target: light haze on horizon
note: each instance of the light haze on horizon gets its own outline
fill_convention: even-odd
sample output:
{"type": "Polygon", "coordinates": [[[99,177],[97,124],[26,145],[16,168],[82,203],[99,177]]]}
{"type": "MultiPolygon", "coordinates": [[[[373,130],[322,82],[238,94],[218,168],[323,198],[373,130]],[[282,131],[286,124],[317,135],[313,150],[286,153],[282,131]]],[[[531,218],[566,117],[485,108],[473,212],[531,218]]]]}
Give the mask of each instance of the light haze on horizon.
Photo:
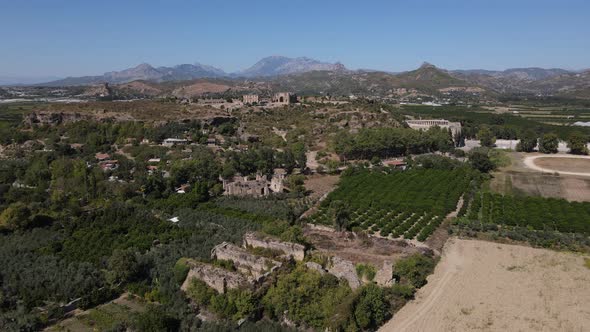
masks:
{"type": "Polygon", "coordinates": [[[0,28],[5,37],[0,50],[0,76],[26,77],[99,75],[109,71],[126,69],[142,63],[163,66],[200,62],[231,72],[245,69],[264,57],[274,55],[294,57],[305,56],[327,62],[339,61],[349,68],[400,71],[416,69],[424,60],[445,69],[482,69],[499,70],[518,67],[581,69],[590,68],[590,2],[578,0],[552,1],[543,0],[453,1],[278,1],[192,1],[182,0],[160,1],[122,1],[104,0],[99,2],[56,0],[0,1],[0,28]]]}

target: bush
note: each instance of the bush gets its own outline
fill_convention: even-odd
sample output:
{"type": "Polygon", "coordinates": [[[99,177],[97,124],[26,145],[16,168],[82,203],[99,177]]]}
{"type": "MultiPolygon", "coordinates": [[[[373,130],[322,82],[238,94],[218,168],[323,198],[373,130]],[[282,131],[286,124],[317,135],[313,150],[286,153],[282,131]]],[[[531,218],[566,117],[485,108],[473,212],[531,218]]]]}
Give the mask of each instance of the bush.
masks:
{"type": "Polygon", "coordinates": [[[419,254],[415,254],[397,262],[394,267],[394,277],[399,283],[411,285],[416,288],[419,288],[426,284],[426,278],[433,272],[435,265],[435,259],[419,254]]]}

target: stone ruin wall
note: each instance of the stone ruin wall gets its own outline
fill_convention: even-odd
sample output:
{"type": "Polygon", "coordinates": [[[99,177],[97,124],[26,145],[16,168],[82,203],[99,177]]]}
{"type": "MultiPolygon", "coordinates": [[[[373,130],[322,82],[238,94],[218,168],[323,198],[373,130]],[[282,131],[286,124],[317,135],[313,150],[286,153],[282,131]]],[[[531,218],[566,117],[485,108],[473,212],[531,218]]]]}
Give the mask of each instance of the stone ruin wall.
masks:
{"type": "Polygon", "coordinates": [[[296,260],[301,261],[305,258],[305,248],[303,245],[294,243],[287,242],[283,242],[270,239],[265,239],[258,236],[254,233],[248,233],[244,235],[244,246],[249,246],[281,251],[285,253],[286,255],[291,256],[296,260]]]}
{"type": "Polygon", "coordinates": [[[186,292],[190,284],[190,281],[194,278],[201,280],[207,284],[207,285],[220,293],[224,293],[229,289],[239,288],[251,284],[244,276],[239,273],[226,270],[222,268],[203,263],[196,262],[189,265],[192,266],[191,267],[185,280],[181,287],[182,290],[186,292]]]}

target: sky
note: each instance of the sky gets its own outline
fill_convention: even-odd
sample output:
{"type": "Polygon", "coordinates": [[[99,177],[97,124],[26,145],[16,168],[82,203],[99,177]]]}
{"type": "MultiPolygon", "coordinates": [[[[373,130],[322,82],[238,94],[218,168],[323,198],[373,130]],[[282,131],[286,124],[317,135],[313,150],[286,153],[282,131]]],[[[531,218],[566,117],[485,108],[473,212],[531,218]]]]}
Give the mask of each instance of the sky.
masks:
{"type": "Polygon", "coordinates": [[[375,69],[395,72],[414,69],[425,61],[447,69],[470,69],[481,68],[495,70],[518,67],[534,67],[576,69],[590,68],[590,1],[586,0],[437,0],[398,1],[342,0],[271,0],[267,1],[227,0],[194,1],[182,0],[103,0],[99,1],[61,0],[0,0],[0,76],[27,77],[98,75],[108,71],[120,70],[144,63],[161,66],[198,62],[218,67],[230,72],[245,69],[263,57],[271,55],[304,56],[328,62],[339,61],[351,69],[375,69]]]}

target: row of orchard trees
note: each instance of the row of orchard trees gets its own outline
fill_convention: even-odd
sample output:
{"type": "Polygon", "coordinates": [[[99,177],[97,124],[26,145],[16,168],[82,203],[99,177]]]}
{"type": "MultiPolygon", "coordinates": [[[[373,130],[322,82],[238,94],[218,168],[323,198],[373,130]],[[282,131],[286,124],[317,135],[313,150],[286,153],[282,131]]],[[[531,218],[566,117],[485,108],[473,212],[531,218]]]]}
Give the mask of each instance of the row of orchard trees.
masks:
{"type": "MultiPolygon", "coordinates": [[[[558,153],[559,137],[554,133],[546,133],[540,136],[531,130],[526,130],[520,138],[520,142],[516,146],[517,151],[524,152],[533,152],[538,145],[539,152],[546,153],[558,153]]],[[[575,131],[570,134],[567,139],[567,144],[571,154],[588,154],[587,144],[589,141],[589,137],[581,132],[575,131]]],[[[482,146],[493,147],[495,143],[496,138],[490,129],[486,127],[482,127],[479,131],[477,136],[482,146]]]]}
{"type": "Polygon", "coordinates": [[[426,213],[427,212],[437,215],[444,215],[454,210],[460,197],[468,187],[472,179],[476,176],[477,172],[467,168],[459,168],[452,170],[417,169],[404,172],[398,172],[391,174],[362,170],[357,174],[343,177],[337,190],[333,192],[322,202],[322,206],[328,207],[332,201],[344,201],[350,210],[357,211],[367,211],[374,207],[384,209],[426,213]]]}
{"type": "Polygon", "coordinates": [[[437,151],[448,152],[454,150],[454,143],[450,131],[435,127],[426,131],[422,131],[405,128],[381,128],[363,129],[359,133],[355,134],[344,132],[339,133],[333,142],[333,146],[336,153],[347,159],[370,159],[374,157],[378,157],[383,158],[426,153],[437,151]]]}
{"type": "Polygon", "coordinates": [[[488,192],[481,194],[477,194],[471,204],[467,218],[473,220],[478,219],[485,223],[489,223],[532,228],[536,230],[546,230],[590,235],[590,203],[584,202],[570,202],[560,199],[537,197],[526,197],[506,196],[488,192]]]}

